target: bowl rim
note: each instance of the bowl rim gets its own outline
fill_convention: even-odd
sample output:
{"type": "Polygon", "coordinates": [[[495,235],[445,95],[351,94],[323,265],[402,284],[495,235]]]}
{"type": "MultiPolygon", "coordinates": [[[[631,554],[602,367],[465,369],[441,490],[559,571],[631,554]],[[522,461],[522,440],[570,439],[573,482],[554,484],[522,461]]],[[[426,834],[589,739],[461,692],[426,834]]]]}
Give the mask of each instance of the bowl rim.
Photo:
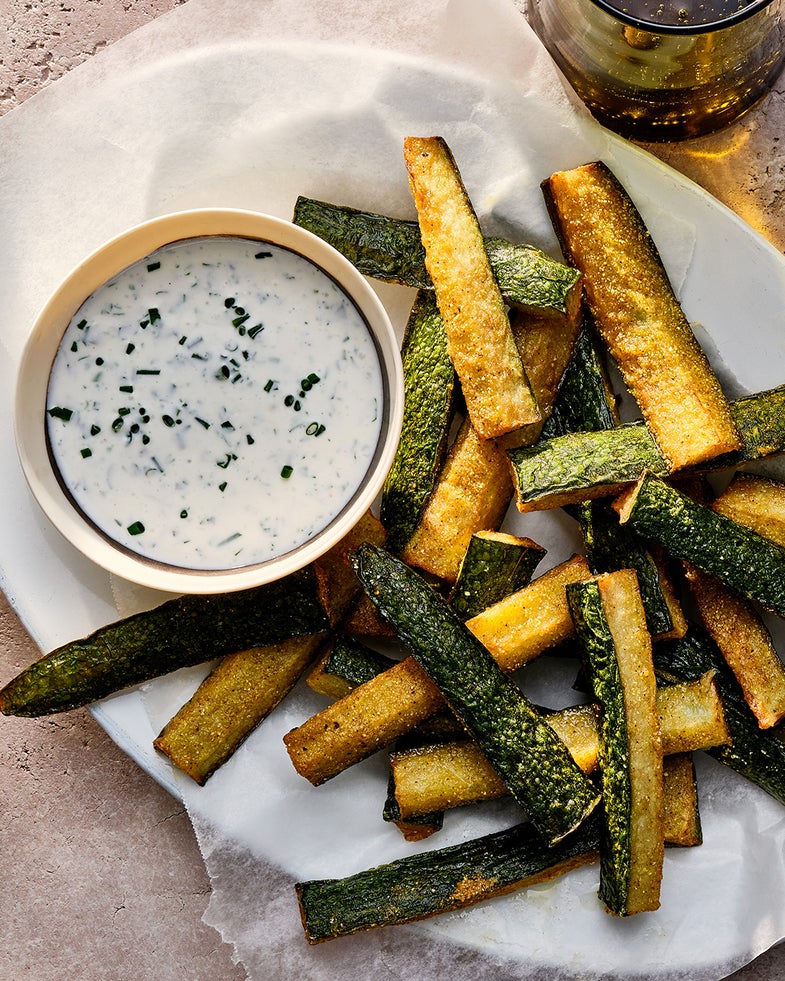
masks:
{"type": "Polygon", "coordinates": [[[403,375],[399,344],[385,307],[365,277],[340,252],[313,233],[285,219],[249,209],[210,207],[169,212],[135,224],[109,239],[81,260],[57,287],[34,320],[20,359],[14,396],[14,434],[20,467],[34,500],[55,529],[83,555],[108,572],[136,584],[171,593],[205,594],[234,591],[273,582],[310,564],[343,538],[369,509],[380,492],[395,455],[403,419],[403,375]],[[384,389],[384,410],[377,451],[362,483],[343,510],[317,535],[292,550],[258,564],[227,570],[194,570],[166,565],[131,552],[99,532],[79,510],[62,488],[47,450],[45,408],[50,367],[70,319],[89,295],[123,269],[161,247],[177,241],[207,236],[241,237],[272,243],[299,253],[333,278],[358,307],[377,348],[384,389]]]}

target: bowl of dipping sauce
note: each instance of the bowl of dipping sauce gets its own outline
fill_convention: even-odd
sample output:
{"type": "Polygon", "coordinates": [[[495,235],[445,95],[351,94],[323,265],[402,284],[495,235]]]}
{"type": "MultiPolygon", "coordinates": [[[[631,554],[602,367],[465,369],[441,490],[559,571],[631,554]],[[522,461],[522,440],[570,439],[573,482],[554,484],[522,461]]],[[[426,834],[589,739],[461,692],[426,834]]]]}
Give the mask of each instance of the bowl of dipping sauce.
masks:
{"type": "Polygon", "coordinates": [[[15,405],[15,431],[21,466],[33,495],[54,526],[84,555],[111,573],[140,584],[176,593],[214,593],[246,588],[284,577],[322,555],[351,529],[376,499],[395,454],[403,412],[403,382],[398,343],[384,307],[364,277],[338,252],[311,233],[279,218],[241,210],[201,209],[162,216],[133,227],[94,252],[68,276],[37,318],[20,362],[15,405]]]}

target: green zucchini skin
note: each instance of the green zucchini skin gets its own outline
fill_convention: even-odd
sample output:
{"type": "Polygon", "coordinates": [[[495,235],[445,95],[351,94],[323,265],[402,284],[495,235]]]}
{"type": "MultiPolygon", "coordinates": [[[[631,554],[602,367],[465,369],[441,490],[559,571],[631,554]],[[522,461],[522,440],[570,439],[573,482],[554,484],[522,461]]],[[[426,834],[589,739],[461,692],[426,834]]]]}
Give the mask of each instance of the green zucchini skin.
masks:
{"type": "Polygon", "coordinates": [[[785,741],[773,730],[760,728],[755,717],[747,704],[741,689],[715,643],[702,628],[693,625],[684,638],[657,642],[652,649],[655,669],[664,682],[696,679],[708,670],[713,670],[731,738],[730,745],[709,748],[707,753],[758,786],[785,806],[785,741]]]}
{"type": "Polygon", "coordinates": [[[448,353],[446,332],[433,293],[419,291],[406,326],[402,347],[402,359],[404,379],[404,409],[401,435],[393,462],[383,487],[379,516],[387,532],[387,548],[398,555],[410,540],[437,481],[445,456],[457,399],[456,375],[448,353]]]}
{"type": "Polygon", "coordinates": [[[619,422],[616,410],[616,400],[611,388],[604,360],[594,327],[589,323],[584,323],[576,341],[573,353],[562,380],[556,401],[550,416],[544,423],[540,438],[547,439],[573,432],[606,430],[615,428],[619,422]]]}
{"type": "MultiPolygon", "coordinates": [[[[431,290],[433,285],[425,266],[425,254],[417,221],[403,220],[319,201],[301,196],[296,201],[293,217],[294,222],[322,238],[348,258],[363,274],[386,281],[431,290]]],[[[514,244],[499,238],[485,238],[485,247],[495,277],[506,302],[525,310],[550,311],[555,315],[573,317],[577,308],[579,293],[579,274],[572,268],[551,258],[532,246],[514,244]]]]}
{"type": "Polygon", "coordinates": [[[410,648],[417,662],[431,677],[504,780],[514,798],[526,808],[533,823],[550,842],[557,841],[578,826],[596,806],[600,796],[574,762],[565,747],[518,688],[504,674],[483,645],[470,632],[449,606],[418,574],[378,547],[362,544],[355,554],[355,569],[367,593],[410,648]]]}
{"type": "Polygon", "coordinates": [[[610,910],[621,915],[626,910],[631,864],[631,842],[629,822],[632,806],[632,790],[627,762],[628,752],[627,724],[621,679],[616,658],[614,641],[606,620],[601,596],[596,582],[590,581],[566,587],[570,609],[583,650],[591,688],[602,709],[598,719],[600,735],[598,756],[602,782],[604,820],[601,831],[599,897],[610,910]]]}
{"type": "Polygon", "coordinates": [[[620,524],[618,516],[607,501],[600,499],[586,502],[576,507],[576,517],[580,526],[584,542],[587,560],[593,573],[610,572],[632,567],[636,572],[649,630],[654,636],[667,633],[673,628],[673,620],[661,588],[660,572],[650,553],[638,535],[626,526],[620,524]]]}
{"type": "Polygon", "coordinates": [[[519,447],[507,451],[513,470],[517,502],[522,511],[538,507],[548,508],[563,503],[560,496],[588,497],[610,496],[636,480],[644,469],[665,476],[668,472],[654,441],[642,424],[628,423],[609,430],[585,431],[567,433],[549,440],[542,440],[530,447],[519,447]]]}
{"type": "Polygon", "coordinates": [[[642,536],[657,542],[673,555],[716,577],[745,596],[781,616],[785,616],[785,548],[699,503],[671,487],[658,477],[646,472],[641,479],[632,498],[624,508],[621,519],[642,536]]]}
{"type": "Polygon", "coordinates": [[[401,924],[469,906],[486,899],[507,893],[596,860],[599,843],[598,823],[593,814],[581,827],[552,847],[546,844],[532,824],[525,823],[453,846],[406,857],[343,879],[312,880],[295,884],[307,941],[314,944],[379,926],[401,924]]]}
{"type": "Polygon", "coordinates": [[[514,541],[474,534],[471,539],[449,600],[451,607],[462,620],[466,621],[529,583],[535,569],[546,553],[545,549],[533,542],[521,539],[514,541]]]}
{"type": "Polygon", "coordinates": [[[310,567],[274,583],[234,593],[202,596],[186,596],[168,601],[148,612],[143,612],[102,627],[88,637],[68,643],[30,665],[0,690],[0,712],[6,715],[33,717],[79,708],[115,692],[184,667],[195,665],[230,653],[324,631],[329,625],[317,598],[316,579],[310,567]]]}
{"type": "Polygon", "coordinates": [[[331,648],[323,666],[323,671],[340,678],[350,686],[355,687],[368,681],[393,665],[395,661],[352,637],[337,633],[334,638],[331,648]]]}
{"type": "MultiPolygon", "coordinates": [[[[576,498],[607,496],[616,493],[626,485],[635,482],[644,470],[663,477],[668,476],[668,469],[655,443],[642,422],[632,422],[607,430],[573,432],[540,441],[532,447],[521,447],[507,451],[514,474],[518,502],[521,510],[551,507],[564,502],[556,497],[571,494],[576,498]]],[[[779,387],[731,402],[731,412],[742,437],[743,446],[740,451],[718,457],[688,472],[704,472],[737,466],[780,453],[785,452],[785,387],[779,387]]]]}

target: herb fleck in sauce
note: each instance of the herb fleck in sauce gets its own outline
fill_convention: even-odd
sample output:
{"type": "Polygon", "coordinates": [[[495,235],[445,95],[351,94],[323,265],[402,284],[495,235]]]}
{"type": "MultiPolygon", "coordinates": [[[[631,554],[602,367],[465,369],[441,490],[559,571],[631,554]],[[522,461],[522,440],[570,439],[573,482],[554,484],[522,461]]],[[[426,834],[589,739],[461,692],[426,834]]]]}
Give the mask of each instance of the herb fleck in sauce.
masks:
{"type": "Polygon", "coordinates": [[[238,238],[207,237],[171,244],[142,259],[99,288],[77,311],[64,335],[50,375],[46,423],[51,452],[64,485],[87,517],[108,536],[138,554],[175,566],[215,570],[237,568],[274,558],[309,540],[339,514],[359,487],[376,451],[382,425],[382,377],[376,349],[361,314],[340,288],[307,259],[280,247],[238,238]]]}

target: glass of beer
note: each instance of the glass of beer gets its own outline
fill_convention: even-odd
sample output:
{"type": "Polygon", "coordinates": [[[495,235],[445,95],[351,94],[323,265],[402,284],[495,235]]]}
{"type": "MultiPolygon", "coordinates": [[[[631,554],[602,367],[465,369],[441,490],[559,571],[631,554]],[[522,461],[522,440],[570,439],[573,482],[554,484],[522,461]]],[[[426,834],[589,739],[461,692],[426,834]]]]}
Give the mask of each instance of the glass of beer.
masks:
{"type": "Polygon", "coordinates": [[[529,0],[529,21],[576,92],[601,123],[630,138],[646,141],[677,140],[699,136],[716,130],[740,116],[770,90],[785,61],[784,0],[558,0],[529,0]]]}

